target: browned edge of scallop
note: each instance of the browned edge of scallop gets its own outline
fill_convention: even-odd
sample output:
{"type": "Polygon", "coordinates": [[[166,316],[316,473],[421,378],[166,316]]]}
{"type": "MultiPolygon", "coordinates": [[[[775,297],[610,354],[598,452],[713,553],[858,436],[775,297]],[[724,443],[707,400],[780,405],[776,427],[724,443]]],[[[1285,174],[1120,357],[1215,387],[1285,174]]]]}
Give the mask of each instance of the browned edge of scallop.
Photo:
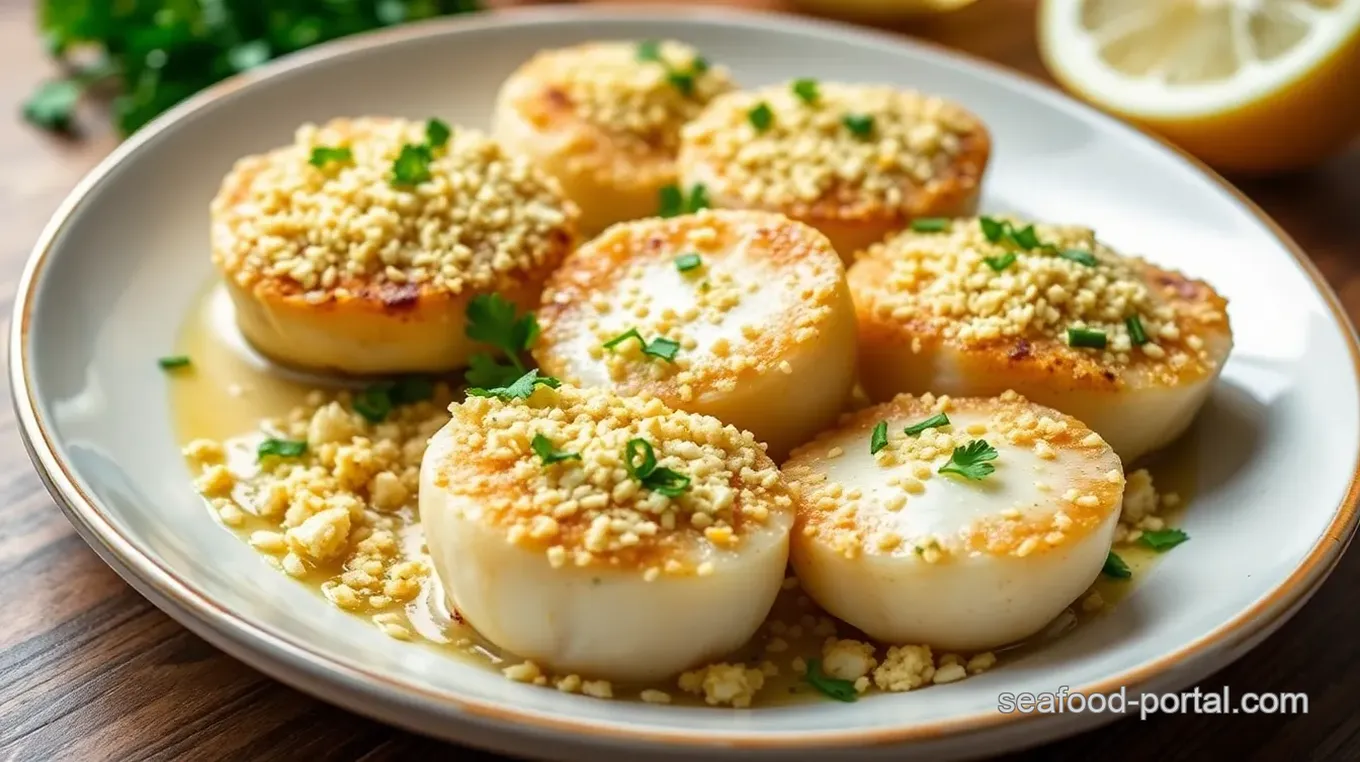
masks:
{"type": "MultiPolygon", "coordinates": [[[[568,719],[426,688],[373,670],[358,662],[336,659],[261,624],[249,622],[216,603],[167,566],[141,550],[103,512],[95,500],[80,487],[68,464],[57,458],[54,438],[46,422],[39,418],[28,363],[33,298],[52,247],[86,197],[121,162],[182,119],[254,82],[382,45],[440,36],[448,32],[501,28],[521,22],[548,24],[591,17],[604,21],[687,20],[723,23],[731,27],[764,27],[798,35],[818,35],[848,42],[901,46],[907,41],[891,34],[784,14],[663,5],[632,9],[530,8],[423,22],[328,43],[219,83],[166,112],[119,146],[79,183],[50,219],[30,255],[17,287],[9,347],[11,395],[23,440],[46,487],[77,530],[92,546],[94,539],[130,570],[131,576],[184,607],[191,629],[226,630],[233,642],[262,641],[305,663],[289,665],[289,683],[326,700],[376,714],[356,700],[319,690],[297,675],[336,674],[346,681],[344,689],[370,696],[375,688],[493,722],[504,732],[570,733],[612,741],[765,750],[877,746],[956,737],[998,726],[1057,719],[1058,715],[987,712],[897,728],[779,734],[741,733],[701,734],[568,719]]],[[[1110,678],[1072,689],[1073,693],[1091,694],[1136,689],[1163,671],[1219,649],[1240,645],[1257,633],[1273,629],[1302,602],[1332,570],[1355,534],[1360,483],[1360,459],[1356,462],[1344,497],[1325,532],[1286,580],[1215,630],[1176,650],[1110,678]]],[[[1130,126],[1171,151],[1214,182],[1266,226],[1292,256],[1320,294],[1346,338],[1352,366],[1360,376],[1360,341],[1337,297],[1302,249],[1258,206],[1202,162],[1156,136],[1130,126]]],[[[1066,107],[1123,124],[1056,91],[1044,81],[932,43],[914,40],[912,44],[1001,78],[1044,90],[1066,107]]],[[[387,712],[384,719],[429,733],[404,713],[387,712]]],[[[241,647],[244,656],[275,663],[279,657],[241,647]]],[[[1121,715],[1105,714],[1091,722],[1112,721],[1121,715]]]]}

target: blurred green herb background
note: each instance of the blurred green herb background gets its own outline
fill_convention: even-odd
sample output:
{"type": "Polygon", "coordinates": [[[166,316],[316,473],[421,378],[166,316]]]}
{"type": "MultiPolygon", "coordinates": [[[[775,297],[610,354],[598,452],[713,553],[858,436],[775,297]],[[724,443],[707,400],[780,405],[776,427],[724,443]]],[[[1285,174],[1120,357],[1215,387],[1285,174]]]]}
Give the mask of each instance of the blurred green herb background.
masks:
{"type": "Polygon", "coordinates": [[[40,29],[50,53],[61,62],[65,76],[42,84],[23,106],[23,117],[39,127],[60,132],[72,132],[76,107],[83,97],[112,95],[112,112],[121,133],[127,135],[185,98],[235,73],[248,70],[279,56],[351,34],[422,19],[475,10],[481,5],[477,0],[40,0],[40,29]]]}

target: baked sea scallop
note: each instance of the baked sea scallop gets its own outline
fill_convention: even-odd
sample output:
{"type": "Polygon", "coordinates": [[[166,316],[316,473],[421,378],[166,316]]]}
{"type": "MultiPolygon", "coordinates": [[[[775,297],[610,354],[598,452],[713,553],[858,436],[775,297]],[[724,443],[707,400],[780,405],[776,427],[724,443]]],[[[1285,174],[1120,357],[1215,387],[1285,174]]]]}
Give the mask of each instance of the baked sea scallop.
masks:
{"type": "Polygon", "coordinates": [[[680,178],[688,193],[700,186],[712,207],[773,210],[812,225],[825,233],[846,262],[859,250],[904,227],[913,218],[967,215],[975,210],[990,152],[990,138],[983,124],[965,109],[941,98],[883,85],[845,84],[804,79],[781,85],[720,96],[681,132],[680,178]]]}
{"type": "Polygon", "coordinates": [[[1233,344],[1224,300],[1209,284],[1119,253],[1098,241],[1091,229],[985,218],[923,223],[866,251],[848,273],[859,321],[861,383],[872,400],[887,400],[899,392],[989,396],[1010,389],[1078,418],[1103,437],[1127,463],[1172,441],[1188,427],[1218,378],[1233,344]]]}
{"type": "Polygon", "coordinates": [[[981,651],[1012,643],[1036,633],[1086,590],[1106,562],[1121,509],[1124,481],[1120,461],[1108,444],[1075,419],[1008,393],[992,398],[902,397],[852,414],[842,424],[795,451],[782,470],[801,497],[790,557],[804,591],[827,611],[883,643],[923,643],[943,650],[981,651]]]}
{"type": "Polygon", "coordinates": [[[770,212],[708,211],[666,219],[654,218],[616,225],[569,256],[549,281],[538,316],[543,331],[532,352],[545,373],[582,385],[609,387],[624,395],[650,394],[677,408],[711,415],[755,434],[776,460],[836,419],[851,391],[854,373],[855,317],[841,262],[824,235],[809,226],[770,212]]]}
{"type": "Polygon", "coordinates": [[[623,398],[606,389],[579,389],[564,385],[523,389],[528,396],[473,396],[451,407],[452,420],[431,439],[420,473],[420,515],[433,564],[451,603],[463,618],[497,646],[552,670],[614,680],[652,680],[668,677],[738,648],[752,636],[770,610],[784,578],[794,511],[792,498],[779,470],[750,435],[710,417],[671,410],[658,399],[623,398]]]}
{"type": "Polygon", "coordinates": [[[593,42],[567,48],[541,51],[507,78],[498,96],[493,119],[493,136],[509,149],[532,158],[539,167],[559,180],[567,195],[582,209],[582,229],[591,236],[615,222],[657,214],[660,190],[677,182],[675,164],[681,126],[696,116],[715,96],[734,88],[726,69],[711,65],[694,48],[675,41],[638,41],[593,42]]]}
{"type": "Polygon", "coordinates": [[[242,334],[258,351],[284,364],[318,370],[362,374],[446,371],[464,365],[475,348],[465,334],[465,310],[473,296],[493,292],[531,309],[546,277],[575,243],[577,212],[552,179],[535,169],[527,158],[511,156],[481,133],[431,122],[371,117],[302,126],[290,145],[237,161],[212,202],[212,259],[224,276],[242,334]]]}

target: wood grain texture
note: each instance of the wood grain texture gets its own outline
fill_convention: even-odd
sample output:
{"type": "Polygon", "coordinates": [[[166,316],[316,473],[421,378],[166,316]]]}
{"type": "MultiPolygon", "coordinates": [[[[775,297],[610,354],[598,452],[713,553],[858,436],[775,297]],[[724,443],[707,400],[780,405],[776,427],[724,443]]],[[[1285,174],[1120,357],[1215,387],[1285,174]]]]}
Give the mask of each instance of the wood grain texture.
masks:
{"type": "MultiPolygon", "coordinates": [[[[8,405],[0,411],[0,598],[5,604],[0,636],[0,760],[328,760],[489,757],[388,728],[296,693],[217,651],[159,612],[122,582],[78,539],[44,490],[23,452],[8,405]]],[[[1352,553],[1302,612],[1257,650],[1203,683],[1211,691],[1227,684],[1234,692],[1303,691],[1310,696],[1309,714],[1300,716],[1157,716],[1145,722],[1128,718],[1106,728],[1019,755],[1011,760],[1360,759],[1360,717],[1354,706],[1360,687],[1360,612],[1350,591],[1360,585],[1360,557],[1352,553]]],[[[9,111],[0,119],[0,310],[8,316],[19,270],[43,223],[78,179],[116,143],[99,114],[85,114],[86,136],[74,143],[38,134],[11,117],[21,99],[52,70],[39,49],[31,7],[21,0],[0,0],[0,92],[9,111]]],[[[1360,150],[1354,150],[1313,171],[1269,180],[1243,180],[1238,184],[1307,249],[1354,317],[1360,314],[1360,150]]],[[[1033,0],[985,0],[957,14],[895,27],[896,31],[955,47],[1039,77],[1045,77],[1034,46],[1033,0]]],[[[747,0],[743,5],[778,9],[780,0],[747,0]]]]}

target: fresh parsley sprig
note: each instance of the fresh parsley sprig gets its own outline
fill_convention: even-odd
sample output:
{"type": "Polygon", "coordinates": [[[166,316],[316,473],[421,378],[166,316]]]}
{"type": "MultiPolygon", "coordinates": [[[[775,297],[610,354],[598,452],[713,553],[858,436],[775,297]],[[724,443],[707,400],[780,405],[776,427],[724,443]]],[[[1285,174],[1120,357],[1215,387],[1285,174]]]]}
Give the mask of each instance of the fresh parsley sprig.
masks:
{"type": "Polygon", "coordinates": [[[990,462],[997,458],[999,452],[984,440],[974,440],[961,447],[957,447],[953,450],[950,460],[938,469],[939,473],[954,473],[970,480],[981,480],[993,473],[996,467],[990,462]]]}
{"type": "Polygon", "coordinates": [[[668,468],[659,467],[653,446],[646,439],[634,438],[627,442],[624,451],[625,466],[629,474],[645,488],[669,497],[679,497],[691,487],[690,477],[668,468]]]}
{"type": "Polygon", "coordinates": [[[494,397],[507,401],[529,398],[540,385],[555,389],[560,387],[561,383],[558,379],[550,376],[538,376],[538,368],[533,368],[508,385],[494,388],[470,388],[466,391],[468,396],[482,397],[494,397]]]}
{"type": "Polygon", "coordinates": [[[478,353],[471,357],[465,380],[472,387],[485,388],[506,387],[529,369],[523,358],[539,335],[540,328],[532,311],[518,317],[514,303],[496,294],[474,296],[466,311],[466,336],[500,350],[505,359],[501,360],[489,353],[478,353]]]}

